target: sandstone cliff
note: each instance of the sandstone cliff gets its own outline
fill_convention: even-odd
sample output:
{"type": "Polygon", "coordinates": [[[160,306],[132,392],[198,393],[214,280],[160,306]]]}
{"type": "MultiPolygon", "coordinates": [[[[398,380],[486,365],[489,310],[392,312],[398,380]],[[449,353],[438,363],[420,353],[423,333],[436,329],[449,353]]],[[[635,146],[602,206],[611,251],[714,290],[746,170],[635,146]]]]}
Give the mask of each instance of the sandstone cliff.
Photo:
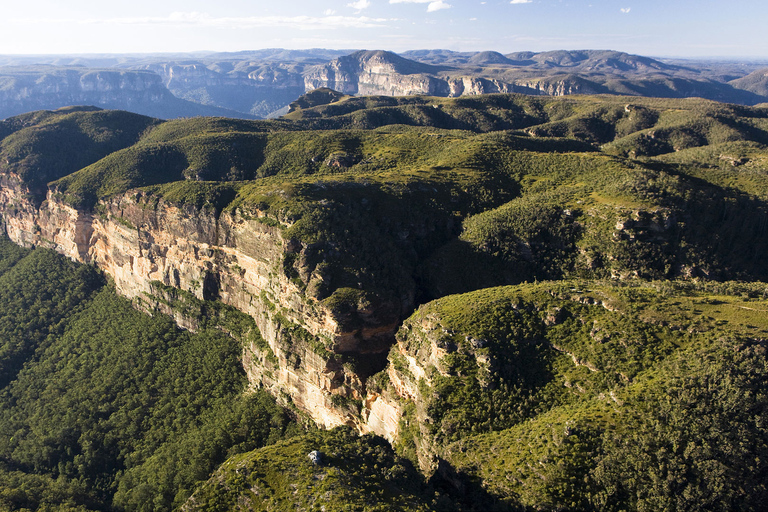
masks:
{"type": "Polygon", "coordinates": [[[0,118],[40,108],[52,109],[74,104],[89,104],[122,109],[162,118],[214,115],[233,117],[275,117],[285,114],[289,104],[303,94],[321,87],[327,87],[345,94],[402,96],[412,94],[448,97],[511,92],[535,95],[610,94],[659,97],[703,97],[720,101],[750,104],[766,102],[765,73],[757,63],[697,63],[689,61],[676,65],[622,52],[589,50],[514,53],[506,55],[491,51],[477,52],[453,52],[446,50],[418,50],[397,54],[386,51],[359,51],[346,55],[344,51],[319,50],[293,51],[273,49],[250,52],[90,58],[82,56],[4,57],[0,63],[6,66],[0,72],[0,118]]]}
{"type": "Polygon", "coordinates": [[[254,62],[241,62],[236,65],[226,66],[222,63],[207,66],[199,62],[174,62],[149,65],[144,68],[158,74],[169,91],[179,98],[204,105],[217,106],[261,117],[267,117],[279,110],[305,92],[300,66],[296,69],[289,65],[269,64],[254,62]]]}
{"type": "Polygon", "coordinates": [[[386,95],[391,96],[424,95],[452,97],[498,93],[518,93],[555,96],[574,94],[592,94],[604,91],[596,84],[577,76],[557,76],[538,78],[517,78],[509,66],[514,63],[500,55],[490,55],[478,54],[476,60],[471,59],[467,64],[504,66],[499,70],[480,70],[461,66],[455,68],[434,66],[406,59],[390,52],[378,51],[365,51],[338,58],[324,65],[317,66],[304,73],[304,84],[307,92],[318,88],[329,88],[349,95],[386,95]],[[500,79],[489,75],[500,73],[511,78],[500,79]]]}
{"type": "Polygon", "coordinates": [[[171,314],[182,327],[197,329],[195,315],[190,313],[183,294],[179,297],[174,290],[185,292],[195,300],[216,300],[252,316],[267,344],[250,343],[244,348],[243,363],[252,385],[265,388],[308,415],[320,426],[350,425],[362,431],[375,431],[393,440],[399,416],[384,401],[365,394],[363,379],[349,359],[364,354],[384,353],[389,346],[371,341],[394,334],[396,323],[383,324],[374,312],[368,312],[371,321],[347,330],[341,317],[300,288],[284,268],[287,255],[301,255],[306,248],[294,240],[282,238],[280,227],[266,221],[259,209],[220,213],[175,205],[141,192],[130,192],[100,203],[95,212],[77,210],[63,202],[55,190],[50,191],[47,198],[38,209],[16,175],[5,174],[0,183],[0,209],[6,234],[19,245],[49,247],[77,261],[96,265],[112,278],[118,291],[147,310],[171,314]]]}
{"type": "Polygon", "coordinates": [[[307,92],[324,86],[346,94],[399,96],[420,94],[438,96],[448,96],[449,89],[445,81],[435,76],[439,68],[407,60],[390,52],[376,51],[374,52],[358,52],[348,56],[338,58],[325,65],[318,66],[304,75],[304,82],[307,92]]]}

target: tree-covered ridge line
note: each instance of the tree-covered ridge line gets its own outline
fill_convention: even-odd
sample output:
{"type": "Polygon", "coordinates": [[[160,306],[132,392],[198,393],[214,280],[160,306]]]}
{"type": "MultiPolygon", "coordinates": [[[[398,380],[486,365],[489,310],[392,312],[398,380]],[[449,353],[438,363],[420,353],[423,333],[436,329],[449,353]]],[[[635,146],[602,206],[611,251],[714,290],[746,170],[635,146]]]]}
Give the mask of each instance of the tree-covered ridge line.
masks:
{"type": "MultiPolygon", "coordinates": [[[[766,109],[722,104],[700,100],[678,100],[611,97],[541,98],[518,95],[492,95],[453,99],[421,97],[345,97],[329,104],[300,109],[285,118],[268,121],[227,120],[222,118],[199,118],[161,122],[133,114],[72,108],[23,115],[0,122],[5,173],[16,173],[36,193],[46,182],[66,178],[55,186],[74,196],[75,204],[92,205],[94,201],[133,187],[188,179],[208,181],[241,181],[276,175],[302,175],[333,172],[386,169],[406,156],[401,147],[367,141],[354,131],[406,125],[475,132],[508,131],[520,137],[515,145],[521,149],[538,147],[543,151],[586,151],[591,143],[609,154],[637,157],[654,156],[707,145],[745,141],[766,144],[766,109]],[[584,141],[586,145],[559,146],[546,136],[584,141]],[[65,177],[93,164],[82,178],[65,177]],[[102,161],[105,156],[120,150],[126,151],[102,161]],[[332,130],[354,130],[347,133],[332,130]]],[[[413,148],[423,150],[430,146],[422,141],[413,148]]]]}
{"type": "MultiPolygon", "coordinates": [[[[428,297],[528,279],[549,279],[567,275],[637,275],[656,278],[703,274],[720,279],[746,278],[761,267],[759,234],[763,228],[765,188],[760,181],[766,110],[695,100],[626,99],[610,97],[544,99],[513,95],[493,95],[479,98],[348,98],[293,113],[300,119],[256,122],[218,119],[176,120],[150,126],[139,141],[53,183],[54,196],[84,209],[136,187],[176,203],[221,210],[263,210],[264,221],[292,227],[285,233],[315,247],[317,261],[327,260],[336,245],[354,245],[341,256],[361,260],[360,250],[385,247],[400,233],[421,233],[418,221],[452,227],[425,240],[407,238],[420,257],[406,266],[420,266],[428,297]],[[467,284],[456,278],[467,274],[453,267],[471,262],[472,267],[490,269],[467,284]],[[463,221],[463,233],[458,241],[449,242],[463,221]],[[713,224],[720,233],[715,238],[704,236],[713,224]],[[405,217],[397,210],[405,203],[412,209],[405,217]],[[459,126],[472,131],[445,130],[459,126]],[[393,122],[420,125],[410,128],[393,122]]],[[[326,295],[354,280],[338,275],[326,295]]],[[[401,259],[402,247],[392,247],[385,259],[401,259]]],[[[364,261],[345,265],[348,269],[372,264],[364,261]]]]}

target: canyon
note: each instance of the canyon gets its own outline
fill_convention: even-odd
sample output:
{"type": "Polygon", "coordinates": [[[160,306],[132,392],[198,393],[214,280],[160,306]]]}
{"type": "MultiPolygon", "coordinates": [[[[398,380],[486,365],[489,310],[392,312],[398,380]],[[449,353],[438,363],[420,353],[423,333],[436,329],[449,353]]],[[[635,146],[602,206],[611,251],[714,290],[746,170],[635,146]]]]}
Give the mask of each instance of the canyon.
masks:
{"type": "MultiPolygon", "coordinates": [[[[707,102],[595,96],[561,98],[503,93],[468,99],[406,98],[355,98],[324,90],[306,95],[291,114],[273,122],[202,118],[166,121],[88,107],[31,113],[4,121],[0,163],[0,213],[4,233],[17,245],[50,249],[98,269],[138,309],[207,336],[215,329],[235,339],[231,368],[244,378],[234,392],[265,390],[307,424],[381,436],[427,475],[461,484],[450,470],[489,450],[460,444],[467,438],[481,443],[500,432],[523,430],[540,414],[545,438],[551,430],[546,410],[560,407],[558,432],[572,432],[570,405],[583,400],[614,415],[610,401],[657,360],[692,342],[688,335],[703,329],[726,333],[733,319],[720,323],[720,309],[703,318],[664,294],[694,294],[696,286],[727,286],[742,316],[765,294],[758,283],[741,291],[727,280],[765,281],[765,189],[754,185],[765,170],[766,110],[707,102]],[[676,310],[660,320],[649,305],[662,303],[676,310]],[[702,138],[686,136],[695,128],[702,138]]],[[[740,320],[750,340],[762,335],[762,319],[740,320]]],[[[502,486],[519,484],[500,475],[502,486]]]]}

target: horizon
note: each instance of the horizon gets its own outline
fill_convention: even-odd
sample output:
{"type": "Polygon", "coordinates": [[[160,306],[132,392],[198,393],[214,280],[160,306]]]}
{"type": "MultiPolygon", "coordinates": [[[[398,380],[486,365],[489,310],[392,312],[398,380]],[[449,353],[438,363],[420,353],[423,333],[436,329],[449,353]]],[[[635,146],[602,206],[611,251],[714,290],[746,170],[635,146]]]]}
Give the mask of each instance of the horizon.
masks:
{"type": "Polygon", "coordinates": [[[768,41],[761,23],[768,15],[768,5],[754,0],[741,1],[740,10],[723,1],[680,0],[673,5],[657,0],[647,0],[641,5],[635,0],[599,0],[588,2],[553,0],[502,0],[494,1],[431,0],[344,0],[324,2],[320,5],[302,0],[272,4],[239,0],[222,0],[213,5],[201,0],[171,0],[158,5],[147,0],[120,1],[107,4],[86,0],[32,0],[7,6],[0,24],[0,54],[18,56],[69,55],[107,55],[241,52],[253,48],[309,49],[353,48],[384,49],[398,53],[418,49],[443,49],[464,52],[493,50],[503,54],[525,51],[541,52],[558,50],[605,49],[660,58],[750,60],[768,59],[768,41]]]}
{"type": "MultiPolygon", "coordinates": [[[[90,58],[145,57],[156,57],[193,56],[199,58],[203,58],[219,54],[255,53],[273,50],[290,51],[318,51],[343,52],[347,55],[360,51],[385,51],[400,55],[410,52],[427,51],[445,51],[459,53],[477,53],[489,51],[499,53],[505,56],[517,53],[531,52],[536,54],[563,51],[571,52],[588,51],[605,51],[622,53],[659,60],[700,62],[757,63],[768,62],[768,56],[743,56],[738,55],[728,56],[709,55],[693,56],[639,54],[611,48],[562,48],[538,51],[521,49],[513,52],[503,52],[492,49],[458,50],[452,50],[445,48],[415,48],[399,51],[390,50],[385,48],[322,48],[318,47],[296,48],[265,47],[226,51],[206,50],[182,51],[134,52],[87,52],[77,53],[73,52],[47,53],[0,53],[0,57],[15,58],[51,58],[74,57],[90,58]]],[[[53,64],[45,63],[25,64],[28,65],[57,66],[53,64]]],[[[14,65],[1,65],[5,67],[14,65]]]]}

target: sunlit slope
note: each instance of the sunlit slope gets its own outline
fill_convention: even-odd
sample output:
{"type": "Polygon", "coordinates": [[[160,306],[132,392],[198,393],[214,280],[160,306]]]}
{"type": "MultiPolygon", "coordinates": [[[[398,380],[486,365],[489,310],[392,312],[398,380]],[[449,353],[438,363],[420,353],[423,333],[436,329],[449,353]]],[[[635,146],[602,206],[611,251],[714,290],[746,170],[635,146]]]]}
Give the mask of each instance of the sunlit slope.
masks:
{"type": "Polygon", "coordinates": [[[51,112],[44,111],[23,115],[0,122],[0,134],[4,136],[0,144],[0,173],[17,175],[27,185],[37,201],[42,201],[45,197],[48,182],[70,174],[112,153],[135,143],[146,129],[159,121],[147,117],[120,111],[104,111],[94,108],[82,107],[70,107],[51,112]]]}
{"type": "Polygon", "coordinates": [[[329,432],[316,432],[255,451],[228,459],[212,476],[208,481],[201,485],[180,510],[187,512],[196,511],[230,510],[243,506],[255,511],[314,510],[340,511],[344,510],[389,511],[426,511],[451,503],[449,498],[434,492],[410,462],[397,456],[383,439],[370,436],[360,437],[348,430],[340,428],[329,432]],[[316,457],[313,463],[310,453],[316,457]]]}
{"type": "Polygon", "coordinates": [[[0,240],[0,360],[0,508],[4,510],[114,510],[168,510],[184,501],[197,481],[202,480],[230,454],[254,449],[301,430],[266,392],[245,393],[246,381],[239,359],[242,348],[237,341],[212,327],[193,334],[179,329],[170,318],[162,315],[150,316],[134,309],[129,301],[118,296],[93,267],[72,262],[52,251],[20,249],[6,239],[0,240]]]}
{"type": "MultiPolygon", "coordinates": [[[[186,507],[210,509],[250,499],[254,508],[310,507],[329,492],[334,506],[431,509],[450,503],[489,507],[564,510],[605,509],[758,510],[766,495],[765,368],[768,195],[768,110],[703,101],[605,97],[534,98],[514,94],[457,99],[332,97],[330,103],[310,102],[284,119],[260,122],[205,118],[164,122],[120,112],[83,109],[28,114],[0,123],[3,181],[41,204],[50,189],[51,202],[97,223],[119,215],[122,198],[137,214],[178,206],[184,218],[206,217],[212,227],[226,213],[265,228],[275,242],[274,269],[304,302],[327,308],[344,333],[366,325],[392,327],[375,348],[393,346],[384,373],[359,373],[360,389],[394,399],[405,413],[394,449],[437,480],[433,489],[379,440],[357,440],[344,433],[318,434],[236,456],[219,469],[186,507]],[[328,465],[315,469],[305,456],[315,444],[328,452],[328,465]],[[264,468],[279,460],[284,472],[264,468]],[[289,476],[299,487],[286,493],[289,476]]],[[[163,509],[180,505],[220,461],[290,434],[295,427],[272,401],[241,394],[246,382],[238,359],[242,348],[212,325],[199,334],[180,333],[164,317],[144,318],[106,289],[93,268],[72,266],[50,254],[3,248],[2,279],[7,285],[3,369],[1,471],[33,488],[56,479],[70,502],[94,508],[163,509]]],[[[34,508],[41,502],[31,491],[10,506],[34,508]]],[[[126,220],[113,227],[131,237],[143,228],[126,220]]],[[[349,399],[349,410],[363,411],[366,403],[349,399]]]]}
{"type": "MultiPolygon", "coordinates": [[[[709,285],[655,282],[625,286],[606,282],[568,281],[486,289],[463,295],[448,296],[422,306],[403,325],[390,355],[391,369],[375,378],[383,394],[404,386],[416,393],[403,401],[406,413],[398,448],[423,464],[443,458],[471,489],[474,484],[490,492],[488,504],[551,510],[717,509],[759,510],[766,495],[766,397],[761,383],[767,375],[765,338],[768,333],[766,283],[724,283],[709,285]]],[[[447,470],[435,465],[438,474],[447,470]]]]}

